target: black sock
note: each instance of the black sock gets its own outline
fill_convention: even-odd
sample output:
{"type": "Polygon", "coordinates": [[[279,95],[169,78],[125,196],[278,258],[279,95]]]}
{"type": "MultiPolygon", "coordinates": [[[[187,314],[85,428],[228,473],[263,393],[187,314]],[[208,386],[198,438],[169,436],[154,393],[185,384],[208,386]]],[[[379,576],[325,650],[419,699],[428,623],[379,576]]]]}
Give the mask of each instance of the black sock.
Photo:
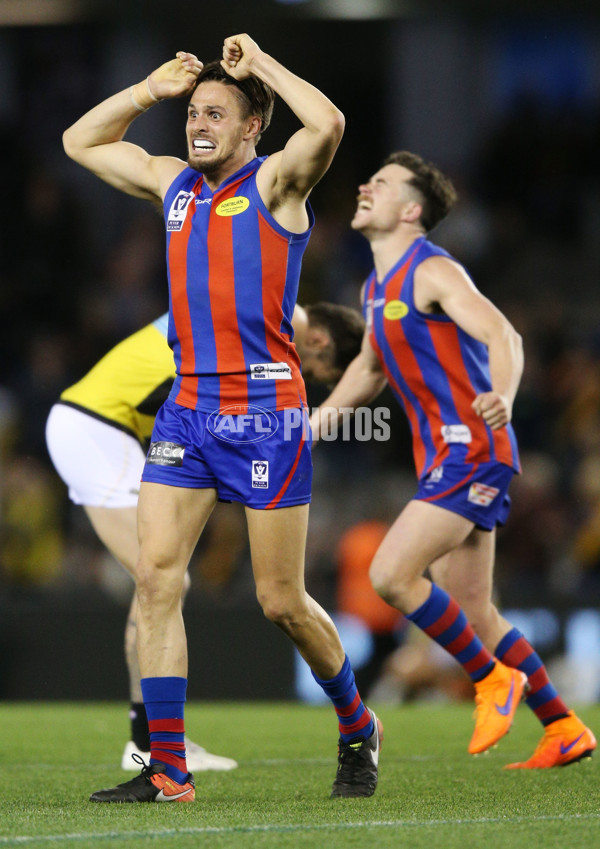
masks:
{"type": "Polygon", "coordinates": [[[131,703],[130,709],[131,731],[131,738],[139,750],[146,752],[150,751],[150,740],[147,716],[145,707],[143,702],[138,703],[131,703]]]}

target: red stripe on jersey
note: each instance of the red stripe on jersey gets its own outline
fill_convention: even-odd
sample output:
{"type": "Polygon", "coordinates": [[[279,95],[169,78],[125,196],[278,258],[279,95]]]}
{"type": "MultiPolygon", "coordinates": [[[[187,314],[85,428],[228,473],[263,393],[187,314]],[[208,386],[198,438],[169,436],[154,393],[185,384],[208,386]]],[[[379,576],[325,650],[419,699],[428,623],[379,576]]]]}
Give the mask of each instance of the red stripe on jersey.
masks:
{"type": "Polygon", "coordinates": [[[472,438],[465,461],[472,462],[476,459],[485,462],[490,461],[489,443],[487,431],[483,419],[475,414],[471,405],[476,395],[466,368],[461,350],[457,326],[449,323],[436,321],[426,321],[440,364],[447,363],[451,364],[452,376],[448,378],[448,383],[459,419],[463,423],[469,423],[472,438]]]}
{"type": "Polygon", "coordinates": [[[302,449],[305,443],[304,435],[300,441],[299,447],[293,464],[287,476],[285,481],[280,490],[272,501],[267,505],[265,509],[271,509],[277,506],[277,505],[287,490],[291,481],[300,459],[302,449]]]}
{"type": "Polygon", "coordinates": [[[295,363],[290,362],[290,353],[295,353],[295,349],[280,329],[283,318],[283,304],[287,274],[289,247],[287,239],[275,232],[268,224],[263,217],[259,214],[259,235],[263,275],[262,282],[263,313],[264,317],[266,343],[272,362],[288,362],[293,370],[292,381],[275,380],[276,402],[276,409],[285,408],[290,383],[295,386],[298,382],[299,370],[295,363]]]}
{"type": "MultiPolygon", "coordinates": [[[[442,428],[443,422],[438,401],[426,383],[419,365],[411,346],[406,338],[401,320],[397,319],[392,320],[384,318],[384,332],[396,361],[402,363],[401,371],[406,382],[419,402],[428,421],[431,437],[436,453],[436,457],[440,463],[449,452],[449,447],[444,441],[442,435],[442,428]]],[[[395,300],[400,300],[403,285],[415,252],[408,259],[391,280],[386,293],[386,301],[395,300]]],[[[420,427],[413,431],[413,440],[416,433],[421,443],[420,427]]],[[[424,461],[417,468],[419,477],[423,469],[424,461]]]]}
{"type": "Polygon", "coordinates": [[[519,463],[516,463],[511,444],[506,428],[503,427],[492,431],[492,437],[495,449],[496,459],[501,462],[513,467],[519,463]]]}
{"type": "MultiPolygon", "coordinates": [[[[194,345],[187,291],[187,255],[189,238],[192,227],[192,221],[196,207],[193,200],[188,204],[186,216],[181,229],[170,234],[168,256],[172,311],[176,334],[180,344],[181,359],[180,372],[183,376],[181,381],[180,390],[175,401],[185,405],[184,397],[194,404],[198,389],[198,378],[191,376],[186,378],[185,374],[193,374],[196,369],[194,345]]],[[[194,187],[194,193],[198,192],[202,183],[202,178],[194,187]]]]}
{"type": "MultiPolygon", "coordinates": [[[[211,210],[207,241],[208,257],[208,287],[213,324],[216,352],[216,371],[220,373],[241,373],[235,376],[228,375],[227,380],[228,392],[227,397],[223,396],[223,379],[221,378],[221,388],[220,409],[224,408],[234,400],[237,405],[246,407],[248,399],[246,364],[237,319],[232,228],[232,217],[216,215],[216,211],[211,210]]],[[[234,196],[238,183],[215,195],[212,202],[215,210],[222,201],[234,196]]]]}
{"type": "MultiPolygon", "coordinates": [[[[419,433],[419,425],[418,418],[413,406],[408,400],[398,385],[396,380],[389,370],[372,328],[370,329],[369,339],[372,347],[383,369],[389,384],[400,397],[402,400],[405,412],[410,423],[412,434],[419,433]]],[[[417,440],[413,438],[413,454],[418,477],[419,477],[425,463],[426,453],[422,440],[417,440]]],[[[365,293],[364,299],[366,304],[369,298],[373,299],[375,282],[373,280],[370,287],[365,293]]]]}

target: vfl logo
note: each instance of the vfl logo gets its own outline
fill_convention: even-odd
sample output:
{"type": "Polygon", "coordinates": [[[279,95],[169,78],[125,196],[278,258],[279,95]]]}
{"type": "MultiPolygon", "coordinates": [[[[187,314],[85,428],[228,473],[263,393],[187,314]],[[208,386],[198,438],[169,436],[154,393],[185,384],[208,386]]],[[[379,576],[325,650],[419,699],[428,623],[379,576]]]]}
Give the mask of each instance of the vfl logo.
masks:
{"type": "Polygon", "coordinates": [[[161,442],[152,442],[149,449],[146,459],[146,463],[155,465],[177,467],[181,467],[185,451],[185,446],[174,443],[163,441],[161,442]]]}
{"type": "Polygon", "coordinates": [[[172,232],[181,230],[186,216],[188,205],[194,196],[193,192],[179,191],[172,203],[167,218],[167,231],[172,232]]]}
{"type": "Polygon", "coordinates": [[[220,440],[232,443],[241,443],[258,442],[270,437],[278,430],[279,420],[273,412],[263,408],[248,404],[244,413],[239,413],[240,407],[234,405],[217,410],[210,414],[207,420],[207,428],[209,432],[220,440]]]}
{"type": "Polygon", "coordinates": [[[252,460],[252,488],[261,488],[266,489],[269,485],[269,465],[268,461],[258,460],[252,460]]]}

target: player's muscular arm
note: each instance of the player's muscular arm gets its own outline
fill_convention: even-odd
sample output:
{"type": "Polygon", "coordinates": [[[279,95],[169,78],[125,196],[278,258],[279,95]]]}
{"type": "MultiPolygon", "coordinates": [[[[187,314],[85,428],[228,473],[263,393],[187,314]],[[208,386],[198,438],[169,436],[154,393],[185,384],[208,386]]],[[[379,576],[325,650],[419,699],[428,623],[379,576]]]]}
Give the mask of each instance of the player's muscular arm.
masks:
{"type": "Polygon", "coordinates": [[[296,303],[291,321],[294,332],[294,341],[297,348],[302,346],[304,342],[308,328],[308,317],[305,309],[296,303]]]}
{"type": "Polygon", "coordinates": [[[344,116],[325,95],[313,86],[288,70],[272,57],[262,51],[248,35],[242,34],[225,39],[222,64],[229,74],[238,80],[253,75],[269,85],[287,104],[303,125],[288,141],[284,150],[270,157],[261,168],[257,180],[259,190],[266,204],[277,220],[290,215],[287,209],[283,212],[283,207],[294,206],[291,225],[285,219],[280,223],[292,230],[306,229],[304,203],[312,188],[328,169],[342,137],[345,123],[344,116]]]}
{"type": "Polygon", "coordinates": [[[380,394],[387,382],[379,361],[373,349],[366,330],[363,340],[360,353],[350,364],[330,395],[319,407],[311,417],[310,421],[314,442],[318,440],[322,427],[333,418],[336,422],[342,417],[341,408],[349,408],[353,410],[368,403],[380,394]]]}
{"type": "Polygon", "coordinates": [[[430,313],[435,304],[467,333],[488,346],[492,391],[480,394],[474,400],[472,406],[493,430],[501,428],[511,420],[513,403],[519,386],[524,364],[522,338],[503,314],[484,296],[479,292],[463,269],[456,263],[444,257],[432,257],[420,265],[415,276],[415,302],[418,309],[430,313]]]}
{"type": "Polygon", "coordinates": [[[162,99],[183,96],[191,91],[203,64],[192,54],[180,52],[175,59],[160,66],[147,79],[107,99],[89,111],[64,132],[63,141],[66,153],[73,159],[113,186],[131,195],[152,200],[161,198],[167,186],[185,165],[182,161],[171,157],[152,157],[141,147],[122,141],[127,130],[135,118],[162,99]]]}

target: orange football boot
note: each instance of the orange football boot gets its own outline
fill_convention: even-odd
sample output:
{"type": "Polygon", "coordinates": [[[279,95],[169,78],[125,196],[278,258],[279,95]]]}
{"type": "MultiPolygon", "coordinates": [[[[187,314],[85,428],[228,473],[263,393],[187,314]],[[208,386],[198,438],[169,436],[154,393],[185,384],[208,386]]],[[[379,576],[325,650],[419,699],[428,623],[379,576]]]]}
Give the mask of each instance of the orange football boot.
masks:
{"type": "Polygon", "coordinates": [[[184,784],[179,784],[165,774],[166,766],[160,762],[149,765],[143,765],[140,775],[113,788],[97,791],[89,797],[91,802],[118,803],[151,802],[193,802],[195,798],[195,786],[193,776],[188,773],[184,784]]]}
{"type": "Polygon", "coordinates": [[[530,759],[524,762],[517,762],[506,765],[504,769],[542,769],[557,766],[565,766],[591,757],[597,743],[592,731],[584,725],[573,712],[569,711],[568,716],[553,722],[546,727],[544,735],[530,759]]]}
{"type": "Polygon", "coordinates": [[[476,697],[475,728],[468,748],[469,754],[478,754],[487,750],[493,746],[509,731],[527,680],[526,675],[518,670],[508,667],[496,660],[495,668],[485,678],[475,684],[476,697]]]}

